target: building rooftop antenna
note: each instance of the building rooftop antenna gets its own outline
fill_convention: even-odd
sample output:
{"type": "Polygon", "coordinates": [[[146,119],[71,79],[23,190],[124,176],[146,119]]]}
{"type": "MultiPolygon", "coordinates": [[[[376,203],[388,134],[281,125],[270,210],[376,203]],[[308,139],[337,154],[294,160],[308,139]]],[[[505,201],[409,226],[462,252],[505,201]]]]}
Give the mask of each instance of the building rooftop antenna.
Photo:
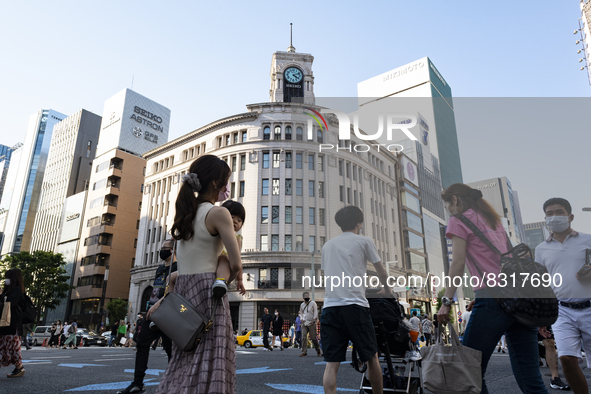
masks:
{"type": "Polygon", "coordinates": [[[290,23],[290,45],[287,50],[289,52],[295,53],[295,47],[293,47],[292,42],[292,29],[293,23],[290,23]]]}

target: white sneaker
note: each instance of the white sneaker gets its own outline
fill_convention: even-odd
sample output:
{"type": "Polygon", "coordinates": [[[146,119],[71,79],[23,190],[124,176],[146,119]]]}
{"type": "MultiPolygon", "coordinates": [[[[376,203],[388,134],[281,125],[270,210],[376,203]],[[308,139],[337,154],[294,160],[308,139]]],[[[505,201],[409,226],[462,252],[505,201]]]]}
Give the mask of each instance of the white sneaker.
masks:
{"type": "Polygon", "coordinates": [[[422,360],[422,358],[421,354],[418,350],[414,350],[410,352],[410,357],[408,358],[412,361],[417,361],[422,360]]]}

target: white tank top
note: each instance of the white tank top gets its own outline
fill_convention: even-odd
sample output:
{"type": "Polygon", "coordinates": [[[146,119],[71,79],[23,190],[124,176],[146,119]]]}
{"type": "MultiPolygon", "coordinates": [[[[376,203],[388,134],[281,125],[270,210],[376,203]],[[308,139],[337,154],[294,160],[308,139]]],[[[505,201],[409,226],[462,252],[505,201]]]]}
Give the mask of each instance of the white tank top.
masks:
{"type": "Polygon", "coordinates": [[[214,272],[216,272],[218,262],[218,258],[223,248],[223,244],[220,235],[213,236],[207,229],[205,223],[205,219],[210,210],[214,205],[210,203],[206,202],[199,205],[196,216],[193,223],[194,235],[190,240],[186,241],[182,240],[177,243],[177,258],[178,274],[183,275],[214,272]]]}

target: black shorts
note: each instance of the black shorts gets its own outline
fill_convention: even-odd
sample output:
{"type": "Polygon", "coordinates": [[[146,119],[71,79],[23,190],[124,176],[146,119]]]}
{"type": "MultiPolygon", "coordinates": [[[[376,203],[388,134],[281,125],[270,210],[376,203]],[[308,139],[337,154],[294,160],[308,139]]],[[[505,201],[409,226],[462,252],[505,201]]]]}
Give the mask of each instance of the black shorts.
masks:
{"type": "Polygon", "coordinates": [[[542,341],[547,339],[551,339],[553,340],[555,339],[554,335],[552,331],[552,326],[547,326],[546,329],[551,333],[551,337],[547,338],[544,338],[543,335],[542,337],[538,331],[537,337],[538,335],[538,341],[542,341]]]}
{"type": "Polygon", "coordinates": [[[321,325],[321,342],[325,362],[339,362],[346,361],[346,355],[347,347],[350,341],[354,344],[362,362],[370,360],[377,352],[377,346],[374,326],[370,314],[370,309],[355,305],[342,306],[323,308],[320,321],[321,325]]]}

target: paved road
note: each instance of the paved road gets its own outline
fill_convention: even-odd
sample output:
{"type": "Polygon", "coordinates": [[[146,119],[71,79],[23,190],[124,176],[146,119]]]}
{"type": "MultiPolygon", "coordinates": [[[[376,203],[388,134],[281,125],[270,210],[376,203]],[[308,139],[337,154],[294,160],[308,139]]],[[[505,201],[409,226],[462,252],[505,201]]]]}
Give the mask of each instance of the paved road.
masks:
{"type": "MultiPolygon", "coordinates": [[[[23,357],[26,362],[26,375],[19,379],[7,379],[4,374],[10,372],[12,368],[3,368],[0,377],[0,393],[61,393],[66,392],[101,393],[114,393],[119,389],[127,386],[133,378],[135,351],[130,348],[106,348],[94,347],[71,350],[49,349],[40,346],[28,351],[23,350],[23,357]]],[[[241,347],[237,348],[238,394],[321,393],[323,368],[322,359],[310,351],[308,357],[298,357],[299,353],[297,349],[287,349],[283,351],[265,352],[261,349],[245,349],[241,347]]],[[[507,394],[520,393],[511,371],[508,355],[494,353],[487,375],[490,392],[507,394]]],[[[154,393],[161,374],[166,367],[167,361],[164,351],[160,348],[150,354],[149,373],[146,377],[146,393],[154,393]]],[[[339,393],[358,393],[361,377],[349,364],[343,364],[339,370],[338,381],[339,393]]],[[[548,368],[541,369],[548,386],[550,375],[548,368]]],[[[591,384],[591,371],[585,368],[584,372],[591,384]]]]}

